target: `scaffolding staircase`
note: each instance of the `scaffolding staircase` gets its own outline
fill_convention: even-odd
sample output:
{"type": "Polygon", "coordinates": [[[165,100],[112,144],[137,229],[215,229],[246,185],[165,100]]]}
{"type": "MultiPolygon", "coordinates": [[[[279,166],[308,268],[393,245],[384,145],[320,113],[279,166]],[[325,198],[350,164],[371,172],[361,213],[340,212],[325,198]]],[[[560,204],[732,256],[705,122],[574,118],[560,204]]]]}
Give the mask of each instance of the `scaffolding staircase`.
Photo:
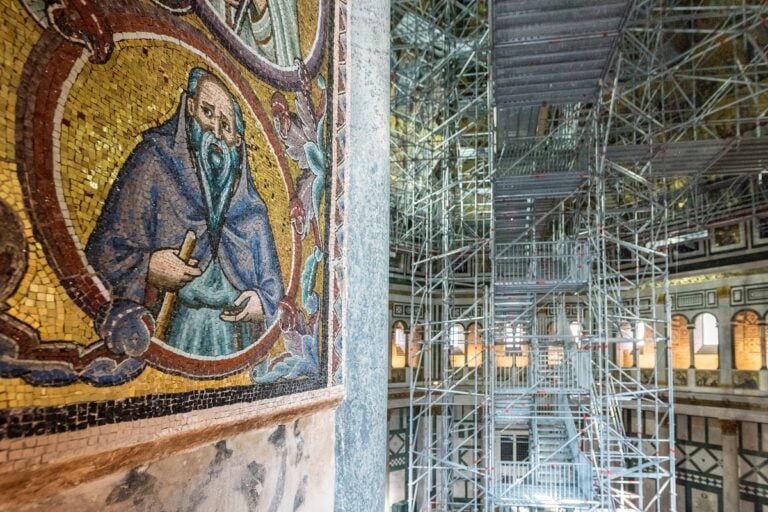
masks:
{"type": "Polygon", "coordinates": [[[588,509],[594,506],[591,463],[581,452],[582,439],[577,413],[587,400],[592,383],[592,370],[589,351],[582,350],[569,327],[563,306],[568,297],[586,290],[590,276],[588,243],[574,238],[543,240],[551,226],[548,222],[561,203],[580,191],[586,182],[586,172],[572,169],[581,161],[573,146],[551,137],[516,147],[498,160],[493,186],[495,233],[493,268],[493,316],[495,339],[494,434],[500,439],[512,432],[526,432],[531,445],[524,460],[499,460],[493,501],[504,510],[515,510],[519,507],[538,508],[567,505],[571,509],[588,509]]]}

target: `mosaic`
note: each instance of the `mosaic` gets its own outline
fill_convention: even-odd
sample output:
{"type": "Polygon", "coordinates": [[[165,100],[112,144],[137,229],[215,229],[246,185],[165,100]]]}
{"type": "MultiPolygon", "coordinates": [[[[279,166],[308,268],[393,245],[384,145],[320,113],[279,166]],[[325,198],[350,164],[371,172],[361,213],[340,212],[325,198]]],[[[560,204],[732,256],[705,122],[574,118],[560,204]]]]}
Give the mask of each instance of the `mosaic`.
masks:
{"type": "Polygon", "coordinates": [[[345,3],[322,0],[0,0],[5,15],[0,22],[0,113],[0,224],[0,406],[2,418],[34,418],[35,425],[4,423],[2,436],[41,435],[78,422],[62,406],[109,411],[88,417],[87,425],[148,417],[306,391],[341,384],[345,135],[345,3]],[[160,410],[149,405],[159,395],[169,395],[168,407],[160,410]]]}

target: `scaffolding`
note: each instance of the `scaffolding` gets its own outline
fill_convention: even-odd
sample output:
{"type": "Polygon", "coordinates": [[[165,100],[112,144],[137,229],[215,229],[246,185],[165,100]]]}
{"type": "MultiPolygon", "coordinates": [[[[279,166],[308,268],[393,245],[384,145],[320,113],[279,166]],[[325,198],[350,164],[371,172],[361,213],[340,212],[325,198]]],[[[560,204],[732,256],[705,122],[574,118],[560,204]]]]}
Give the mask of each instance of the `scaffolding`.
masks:
{"type": "Polygon", "coordinates": [[[455,334],[454,325],[474,325],[472,337],[482,337],[485,331],[487,272],[490,250],[490,178],[487,80],[489,40],[484,2],[395,0],[392,5],[392,185],[403,200],[392,207],[394,246],[407,250],[411,256],[412,309],[410,340],[417,353],[409,369],[410,396],[409,463],[408,499],[413,510],[483,510],[487,484],[487,388],[484,351],[455,334]]]}
{"type": "Polygon", "coordinates": [[[410,389],[408,499],[410,511],[500,511],[569,510],[670,512],[675,510],[673,389],[670,359],[671,308],[668,285],[669,252],[674,245],[718,223],[763,215],[768,211],[765,120],[768,104],[767,10],[763,3],[648,0],[498,0],[490,4],[472,0],[394,0],[392,4],[392,248],[409,256],[412,301],[407,376],[410,389]],[[473,327],[457,333],[456,325],[473,327]]]}
{"type": "MultiPolygon", "coordinates": [[[[567,2],[547,2],[540,10],[564,9],[575,29],[569,31],[570,45],[551,44],[553,36],[563,36],[560,19],[544,29],[542,55],[537,58],[526,57],[535,77],[517,77],[512,92],[505,82],[495,88],[502,106],[511,111],[503,118],[518,121],[498,152],[494,169],[494,208],[495,230],[493,286],[494,366],[497,377],[491,393],[494,412],[491,430],[502,440],[511,433],[527,433],[530,448],[525,457],[498,458],[493,503],[500,510],[674,510],[674,422],[666,337],[671,313],[664,299],[668,294],[667,254],[658,248],[667,237],[667,204],[650,165],[623,167],[612,165],[606,156],[613,138],[617,99],[623,88],[621,35],[645,12],[638,2],[595,2],[569,15],[567,2]],[[561,104],[531,107],[540,97],[521,93],[519,80],[534,81],[546,76],[561,104]],[[645,345],[656,348],[656,365],[642,370],[637,362],[645,345]],[[588,88],[583,73],[593,77],[597,68],[601,86],[590,99],[578,101],[588,88]],[[536,119],[521,130],[519,119],[523,117],[536,119]],[[584,82],[584,91],[572,91],[573,84],[584,82]],[[634,423],[627,421],[626,409],[634,411],[634,423]],[[585,70],[573,66],[573,62],[590,63],[585,70]],[[517,379],[507,379],[508,366],[517,379]],[[625,353],[635,360],[626,366],[625,353]],[[613,40],[595,35],[612,34],[613,40]]],[[[528,39],[502,48],[515,59],[533,43],[528,39]]],[[[535,6],[526,4],[523,19],[512,17],[515,28],[529,17],[535,6]]],[[[506,65],[503,57],[494,58],[497,69],[506,65]]]]}
{"type": "Polygon", "coordinates": [[[591,182],[590,206],[592,251],[601,256],[589,286],[590,333],[600,348],[594,359],[600,367],[595,391],[600,403],[612,403],[610,421],[596,422],[590,435],[596,464],[600,469],[600,487],[615,500],[614,509],[675,511],[673,390],[670,363],[671,303],[669,299],[668,270],[670,252],[681,242],[703,236],[719,223],[732,222],[765,212],[765,189],[760,175],[764,164],[758,153],[768,149],[762,126],[768,106],[768,59],[764,58],[768,35],[765,29],[766,6],[753,2],[701,2],[658,0],[632,1],[625,29],[595,105],[594,178],[591,182]]]}
{"type": "Polygon", "coordinates": [[[616,172],[637,169],[652,165],[654,175],[664,189],[670,237],[677,238],[704,231],[713,224],[742,220],[766,211],[768,207],[765,178],[768,135],[765,130],[765,119],[768,112],[768,32],[765,23],[768,7],[758,2],[727,1],[705,2],[644,0],[636,2],[633,19],[621,43],[622,66],[607,150],[607,162],[616,172]]]}

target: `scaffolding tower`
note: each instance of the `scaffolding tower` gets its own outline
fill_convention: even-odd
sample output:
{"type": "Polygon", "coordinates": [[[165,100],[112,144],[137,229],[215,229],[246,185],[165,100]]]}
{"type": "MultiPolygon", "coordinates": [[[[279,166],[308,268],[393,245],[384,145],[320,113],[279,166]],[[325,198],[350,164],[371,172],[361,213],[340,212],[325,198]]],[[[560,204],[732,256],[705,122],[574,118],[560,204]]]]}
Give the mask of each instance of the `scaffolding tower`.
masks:
{"type": "Polygon", "coordinates": [[[495,236],[493,263],[494,370],[492,431],[497,439],[528,437],[527,457],[497,457],[493,502],[499,510],[619,510],[674,511],[674,422],[666,337],[672,311],[664,301],[668,293],[667,253],[660,249],[667,237],[667,206],[651,165],[619,167],[607,160],[618,98],[624,85],[622,36],[646,11],[641,2],[535,2],[503,0],[496,2],[503,14],[494,28],[494,89],[497,107],[503,109],[503,140],[496,153],[493,181],[495,236]],[[645,345],[656,348],[656,364],[642,370],[637,362],[645,345]]]}
{"type": "Polygon", "coordinates": [[[767,213],[768,170],[761,156],[768,150],[763,124],[768,108],[766,5],[739,1],[697,2],[686,0],[464,0],[392,0],[392,248],[410,256],[412,306],[407,361],[410,392],[408,493],[409,511],[476,510],[522,512],[538,510],[675,511],[674,427],[668,277],[670,252],[714,224],[767,213]],[[467,340],[455,331],[456,324],[473,325],[467,340]]]}
{"type": "Polygon", "coordinates": [[[481,346],[462,344],[453,328],[457,323],[474,325],[473,336],[482,337],[485,331],[487,272],[490,250],[490,178],[487,80],[489,36],[484,2],[447,0],[425,2],[418,0],[395,0],[392,5],[392,165],[393,187],[403,200],[393,207],[394,246],[408,251],[411,256],[412,296],[410,344],[410,406],[408,499],[413,510],[482,510],[487,496],[487,429],[488,386],[486,379],[488,361],[481,346]]]}
{"type": "Polygon", "coordinates": [[[491,400],[494,414],[489,418],[499,452],[494,463],[493,503],[501,510],[588,509],[599,507],[594,467],[588,456],[588,432],[595,410],[592,344],[583,326],[593,259],[589,239],[581,230],[588,224],[584,207],[589,171],[587,146],[591,135],[579,106],[548,109],[525,136],[510,139],[497,156],[493,183],[495,231],[492,310],[493,336],[491,400]],[[511,454],[504,454],[501,446],[512,439],[517,446],[511,454]],[[518,446],[527,443],[522,455],[518,446]]]}

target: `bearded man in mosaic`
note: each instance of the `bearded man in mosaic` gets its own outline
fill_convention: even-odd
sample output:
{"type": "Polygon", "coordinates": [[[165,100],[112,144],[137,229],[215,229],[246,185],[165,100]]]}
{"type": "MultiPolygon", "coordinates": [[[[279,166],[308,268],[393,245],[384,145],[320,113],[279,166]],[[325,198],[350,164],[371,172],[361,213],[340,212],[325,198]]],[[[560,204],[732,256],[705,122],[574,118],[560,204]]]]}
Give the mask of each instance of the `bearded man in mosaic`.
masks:
{"type": "Polygon", "coordinates": [[[239,104],[220,79],[205,69],[195,68],[189,73],[188,84],[175,115],[163,125],[147,131],[118,174],[86,248],[89,263],[111,287],[112,297],[146,305],[157,313],[163,293],[179,291],[165,343],[185,353],[206,356],[226,355],[247,347],[276,319],[279,301],[283,296],[283,283],[266,206],[255,188],[248,163],[244,139],[245,127],[239,104]],[[193,232],[196,239],[191,259],[184,261],[179,252],[189,231],[193,232]]]}

